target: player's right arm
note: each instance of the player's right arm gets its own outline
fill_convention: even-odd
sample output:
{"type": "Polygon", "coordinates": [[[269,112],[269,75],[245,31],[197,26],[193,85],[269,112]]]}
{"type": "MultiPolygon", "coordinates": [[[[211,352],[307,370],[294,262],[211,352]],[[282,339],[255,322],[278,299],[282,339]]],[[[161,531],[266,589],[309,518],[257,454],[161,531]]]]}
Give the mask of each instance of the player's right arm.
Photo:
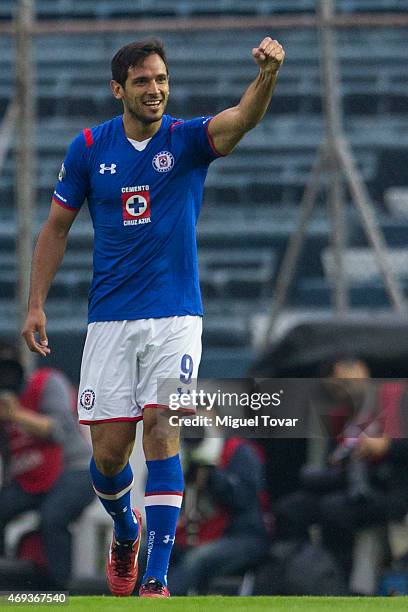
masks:
{"type": "Polygon", "coordinates": [[[30,291],[28,309],[28,313],[22,333],[30,350],[45,356],[50,353],[46,331],[46,318],[44,310],[45,301],[52,281],[62,261],[66,246],[68,234],[71,226],[88,193],[89,185],[88,150],[93,141],[91,131],[86,129],[75,138],[70,145],[59,175],[48,219],[42,228],[37,241],[32,261],[30,291]]]}
{"type": "Polygon", "coordinates": [[[44,310],[45,301],[53,279],[60,266],[66,247],[69,230],[79,210],[70,210],[62,207],[53,200],[48,218],[41,230],[35,248],[32,263],[28,313],[22,333],[30,350],[45,356],[50,353],[46,331],[46,316],[44,310]]]}

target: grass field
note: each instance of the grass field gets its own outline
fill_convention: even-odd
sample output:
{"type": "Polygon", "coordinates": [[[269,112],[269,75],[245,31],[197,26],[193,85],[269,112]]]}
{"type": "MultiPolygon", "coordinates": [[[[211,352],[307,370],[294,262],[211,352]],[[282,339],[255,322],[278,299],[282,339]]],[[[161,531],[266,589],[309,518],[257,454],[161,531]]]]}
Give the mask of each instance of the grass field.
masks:
{"type": "Polygon", "coordinates": [[[381,611],[406,612],[408,608],[408,597],[382,598],[363,598],[351,597],[347,598],[311,597],[176,597],[165,600],[151,599],[100,597],[71,597],[68,605],[22,605],[12,604],[1,606],[4,610],[8,609],[29,607],[33,610],[56,610],[74,612],[118,612],[123,611],[136,612],[149,610],[156,612],[167,610],[174,612],[215,612],[227,610],[235,612],[257,611],[286,612],[350,612],[381,611]]]}

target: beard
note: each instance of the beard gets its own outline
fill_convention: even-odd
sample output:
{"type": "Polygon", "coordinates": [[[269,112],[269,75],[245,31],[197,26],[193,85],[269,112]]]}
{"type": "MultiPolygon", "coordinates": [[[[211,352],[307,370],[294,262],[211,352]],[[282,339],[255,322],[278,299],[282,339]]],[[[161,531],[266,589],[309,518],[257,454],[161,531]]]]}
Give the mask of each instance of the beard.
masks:
{"type": "Polygon", "coordinates": [[[162,108],[160,114],[154,116],[148,114],[147,110],[145,114],[141,109],[136,108],[128,103],[127,110],[133,119],[143,124],[148,125],[157,122],[161,120],[165,110],[167,103],[166,99],[162,101],[162,108]]]}

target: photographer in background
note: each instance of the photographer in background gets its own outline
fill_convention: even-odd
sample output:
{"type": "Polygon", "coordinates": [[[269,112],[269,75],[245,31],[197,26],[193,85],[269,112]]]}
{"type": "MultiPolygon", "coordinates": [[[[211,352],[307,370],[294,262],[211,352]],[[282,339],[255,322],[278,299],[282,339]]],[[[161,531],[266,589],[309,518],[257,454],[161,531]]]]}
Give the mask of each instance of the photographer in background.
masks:
{"type": "Polygon", "coordinates": [[[184,438],[184,452],[186,467],[185,479],[189,483],[176,536],[175,564],[170,571],[173,594],[184,595],[195,593],[206,594],[211,592],[211,581],[215,578],[242,574],[263,562],[267,557],[270,544],[270,535],[268,528],[269,509],[265,491],[264,462],[263,450],[255,440],[249,440],[238,436],[225,438],[219,429],[213,438],[204,436],[200,439],[184,438]]]}
{"type": "MultiPolygon", "coordinates": [[[[73,410],[74,393],[71,384],[61,372],[50,368],[37,369],[25,382],[23,367],[19,361],[17,350],[13,346],[0,342],[0,427],[2,431],[2,443],[8,447],[8,464],[4,482],[0,492],[0,544],[4,539],[4,530],[7,524],[23,513],[32,510],[38,510],[40,517],[40,531],[39,548],[43,547],[45,568],[50,589],[67,589],[71,571],[71,537],[69,526],[72,521],[76,520],[94,497],[88,469],[91,452],[88,444],[78,428],[73,410]]],[[[37,550],[37,557],[41,559],[41,550],[37,550]]]]}
{"type": "Polygon", "coordinates": [[[309,538],[309,527],[313,524],[321,525],[323,545],[333,553],[348,578],[352,565],[352,554],[355,535],[359,529],[385,524],[391,521],[403,519],[408,511],[408,442],[407,391],[406,385],[397,381],[377,382],[370,379],[370,374],[367,364],[356,356],[337,356],[325,364],[326,379],[320,390],[323,400],[331,409],[319,412],[328,416],[325,424],[329,432],[331,446],[325,467],[305,467],[302,476],[302,490],[280,500],[276,507],[277,535],[279,539],[300,540],[309,538]]]}

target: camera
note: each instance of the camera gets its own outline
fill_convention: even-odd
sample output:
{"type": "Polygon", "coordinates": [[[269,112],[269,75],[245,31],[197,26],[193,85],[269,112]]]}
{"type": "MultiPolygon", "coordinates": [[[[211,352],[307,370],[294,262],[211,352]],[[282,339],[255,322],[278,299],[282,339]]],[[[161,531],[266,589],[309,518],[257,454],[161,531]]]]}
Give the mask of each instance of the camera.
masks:
{"type": "Polygon", "coordinates": [[[358,444],[358,438],[348,438],[345,444],[338,446],[331,456],[332,461],[336,463],[342,463],[345,469],[346,483],[349,498],[351,503],[357,503],[366,501],[372,496],[372,490],[370,482],[369,466],[365,460],[356,457],[353,452],[358,444]]]}

